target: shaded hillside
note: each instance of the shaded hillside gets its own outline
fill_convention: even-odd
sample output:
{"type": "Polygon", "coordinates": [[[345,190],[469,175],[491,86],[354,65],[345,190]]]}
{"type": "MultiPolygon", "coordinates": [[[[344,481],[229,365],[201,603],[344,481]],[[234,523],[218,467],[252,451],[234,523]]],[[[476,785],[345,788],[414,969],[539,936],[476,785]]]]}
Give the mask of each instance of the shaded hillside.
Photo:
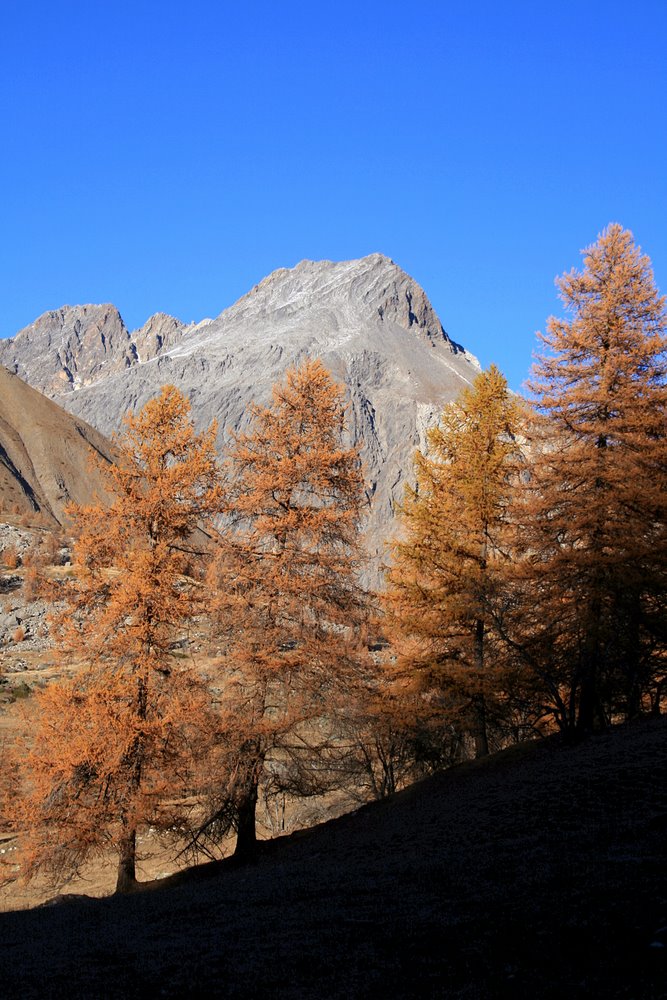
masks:
{"type": "Polygon", "coordinates": [[[101,486],[100,479],[91,462],[92,455],[97,454],[110,459],[111,445],[103,436],[82,420],[72,416],[0,365],[0,517],[4,514],[31,516],[39,512],[50,524],[63,523],[65,506],[71,501],[87,503],[101,486]]]}
{"type": "Polygon", "coordinates": [[[667,814],[667,720],[658,719],[623,728],[571,748],[556,739],[521,747],[487,760],[463,766],[315,830],[266,845],[257,863],[243,867],[221,862],[178,876],[179,883],[129,898],[73,902],[36,911],[0,915],[4,995],[14,997],[368,997],[597,997],[656,998],[666,996],[667,888],[665,881],[667,814]]]}

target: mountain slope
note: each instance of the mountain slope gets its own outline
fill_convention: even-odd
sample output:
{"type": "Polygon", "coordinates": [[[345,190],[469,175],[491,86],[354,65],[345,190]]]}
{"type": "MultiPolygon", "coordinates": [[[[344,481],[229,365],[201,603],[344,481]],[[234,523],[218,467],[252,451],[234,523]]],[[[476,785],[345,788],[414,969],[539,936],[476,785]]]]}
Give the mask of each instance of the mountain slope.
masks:
{"type": "Polygon", "coordinates": [[[65,506],[71,501],[89,503],[95,491],[101,491],[101,480],[90,460],[96,454],[110,460],[112,446],[105,438],[82,420],[75,418],[0,365],[0,513],[29,516],[39,512],[49,523],[63,523],[65,506]]]}
{"type": "Polygon", "coordinates": [[[81,901],[31,912],[0,915],[0,937],[4,951],[3,988],[5,997],[83,997],[196,996],[308,998],[347,997],[554,998],[622,997],[635,1000],[663,997],[667,970],[667,908],[665,826],[667,811],[667,719],[657,719],[619,729],[571,747],[554,737],[445,772],[398,795],[310,831],[269,843],[255,864],[215,863],[174,878],[168,887],[129,898],[81,901]]]}
{"type": "Polygon", "coordinates": [[[364,259],[339,263],[304,261],[292,269],[277,270],[215,319],[186,327],[171,317],[156,314],[141,330],[130,335],[112,306],[87,306],[46,314],[11,340],[0,343],[0,360],[106,434],[118,428],[123,413],[140,406],[166,383],[173,383],[188,395],[199,425],[218,419],[221,449],[229,432],[243,425],[247,405],[269,401],[271,385],[304,356],[319,357],[345,385],[349,402],[349,434],[361,446],[372,504],[368,529],[371,551],[380,560],[395,500],[402,500],[404,480],[411,476],[414,446],[425,443],[425,431],[442,409],[480,371],[477,361],[448,337],[421,287],[388,258],[376,253],[364,259]]]}

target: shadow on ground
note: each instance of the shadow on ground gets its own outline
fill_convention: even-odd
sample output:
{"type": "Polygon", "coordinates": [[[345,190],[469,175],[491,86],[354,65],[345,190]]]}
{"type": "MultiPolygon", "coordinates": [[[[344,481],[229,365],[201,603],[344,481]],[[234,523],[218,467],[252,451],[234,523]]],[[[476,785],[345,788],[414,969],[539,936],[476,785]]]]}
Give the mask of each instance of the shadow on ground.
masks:
{"type": "Polygon", "coordinates": [[[173,877],[161,885],[128,898],[82,899],[37,910],[0,915],[3,962],[1,993],[4,997],[41,998],[227,997],[324,998],[381,997],[524,998],[624,997],[632,1000],[667,998],[667,887],[665,880],[667,817],[667,720],[657,719],[621,728],[572,747],[554,739],[508,751],[486,761],[465,765],[411,788],[388,802],[375,804],[311,831],[269,843],[253,865],[218,862],[173,877]]]}

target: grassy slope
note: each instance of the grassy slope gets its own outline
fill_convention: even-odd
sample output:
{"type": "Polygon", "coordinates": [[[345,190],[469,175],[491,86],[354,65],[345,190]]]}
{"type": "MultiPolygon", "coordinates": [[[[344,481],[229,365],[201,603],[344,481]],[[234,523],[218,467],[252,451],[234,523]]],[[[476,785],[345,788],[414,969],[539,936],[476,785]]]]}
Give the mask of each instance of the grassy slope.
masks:
{"type": "Polygon", "coordinates": [[[571,748],[556,740],[512,750],[483,762],[466,765],[407,790],[392,801],[373,805],[310,832],[268,844],[255,864],[241,868],[225,861],[176,877],[177,883],[129,898],[69,903],[29,912],[0,915],[3,962],[0,990],[5,997],[372,997],[624,997],[633,999],[667,997],[667,887],[665,881],[667,817],[667,719],[622,728],[571,748]]]}

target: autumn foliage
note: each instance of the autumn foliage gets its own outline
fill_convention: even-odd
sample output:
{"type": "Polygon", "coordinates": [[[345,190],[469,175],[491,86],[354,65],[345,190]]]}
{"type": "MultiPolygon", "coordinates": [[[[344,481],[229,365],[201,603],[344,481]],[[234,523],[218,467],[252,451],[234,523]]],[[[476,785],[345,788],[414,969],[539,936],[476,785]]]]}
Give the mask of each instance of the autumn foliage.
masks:
{"type": "Polygon", "coordinates": [[[400,514],[402,531],[396,544],[385,599],[387,626],[399,656],[398,676],[419,686],[426,697],[422,712],[432,714],[437,703],[438,724],[442,729],[444,717],[472,736],[478,757],[488,752],[488,715],[495,712],[503,689],[502,662],[495,623],[503,598],[503,577],[512,528],[509,512],[514,478],[517,473],[517,436],[521,423],[520,407],[495,366],[480,374],[455,402],[446,407],[438,425],[429,433],[429,453],[416,455],[416,486],[408,488],[400,514]]]}
{"type": "Polygon", "coordinates": [[[440,726],[459,708],[458,728],[474,731],[478,752],[483,752],[482,721],[505,707],[514,726],[553,718],[562,729],[584,733],[649,709],[658,711],[665,688],[667,525],[667,337],[665,300],[657,294],[648,259],[639,252],[630,233],[612,224],[584,254],[584,267],[557,280],[567,317],[550,319],[533,375],[534,410],[523,418],[497,370],[491,369],[444,412],[439,428],[431,433],[429,454],[417,454],[415,490],[408,489],[401,515],[403,530],[388,577],[387,612],[403,675],[434,693],[423,699],[427,711],[433,711],[435,692],[443,699],[440,726]]]}
{"type": "Polygon", "coordinates": [[[348,440],[343,390],[319,361],[306,360],[274,387],[270,405],[252,407],[244,430],[231,434],[221,463],[215,453],[215,425],[198,434],[187,401],[171,385],[126,422],[115,465],[105,465],[106,496],[93,506],[73,508],[73,580],[61,590],[67,607],[54,626],[63,657],[74,670],[73,679],[51,685],[34,699],[35,724],[24,748],[21,786],[8,808],[12,822],[26,830],[22,852],[27,875],[42,871],[61,883],[97,856],[116,855],[118,891],[135,888],[139,837],[149,826],[181,836],[180,847],[199,856],[233,833],[240,856],[254,852],[259,797],[310,797],[344,786],[350,798],[383,797],[424,773],[469,755],[480,756],[538,729],[554,727],[579,735],[648,710],[660,712],[667,684],[667,316],[647,261],[628,232],[612,224],[584,254],[584,267],[557,280],[567,315],[550,319],[533,372],[531,404],[512,394],[496,366],[482,372],[443,413],[415,460],[415,482],[405,492],[379,619],[360,582],[365,491],[359,452],[348,440]],[[207,668],[179,655],[195,626],[207,634],[207,668]]]}
{"type": "Polygon", "coordinates": [[[63,652],[82,665],[73,681],[47,689],[37,700],[38,723],[26,765],[27,790],[18,807],[18,820],[31,830],[24,850],[27,872],[50,871],[61,882],[65,873],[74,874],[89,857],[102,851],[115,850],[119,860],[117,889],[126,890],[135,884],[137,833],[143,826],[173,824],[173,815],[160,816],[165,797],[187,788],[200,734],[195,720],[207,709],[201,685],[191,671],[174,660],[170,648],[200,608],[198,587],[183,576],[183,564],[201,526],[220,506],[219,476],[214,447],[215,427],[197,435],[189,414],[189,404],[174,387],[168,386],[136,416],[129,416],[118,444],[119,462],[104,469],[110,502],[70,509],[75,529],[73,586],[66,591],[68,606],[58,625],[63,652]]]}
{"type": "Polygon", "coordinates": [[[667,549],[667,318],[664,297],[658,296],[648,258],[635,245],[631,233],[614,223],[584,253],[584,270],[566,273],[557,282],[567,312],[564,319],[551,318],[543,338],[544,352],[535,363],[531,385],[543,422],[537,422],[530,483],[520,511],[529,555],[523,566],[525,611],[522,640],[539,672],[548,682],[562,722],[585,731],[608,724],[617,713],[630,718],[649,705],[659,706],[664,673],[667,549]]]}
{"type": "MultiPolygon", "coordinates": [[[[211,571],[217,629],[224,647],[220,745],[227,757],[218,770],[229,778],[218,790],[219,804],[212,817],[227,816],[238,833],[237,850],[250,851],[255,840],[255,807],[260,783],[272,782],[274,787],[314,791],[317,787],[312,764],[323,753],[331,727],[326,721],[343,691],[353,683],[360,663],[359,627],[365,614],[365,600],[358,579],[361,556],[359,531],[365,497],[359,452],[344,443],[345,413],[342,391],[319,361],[306,361],[274,387],[271,406],[253,408],[248,431],[235,435],[224,462],[227,528],[211,571]]],[[[210,821],[199,833],[215,829],[210,821]]]]}

